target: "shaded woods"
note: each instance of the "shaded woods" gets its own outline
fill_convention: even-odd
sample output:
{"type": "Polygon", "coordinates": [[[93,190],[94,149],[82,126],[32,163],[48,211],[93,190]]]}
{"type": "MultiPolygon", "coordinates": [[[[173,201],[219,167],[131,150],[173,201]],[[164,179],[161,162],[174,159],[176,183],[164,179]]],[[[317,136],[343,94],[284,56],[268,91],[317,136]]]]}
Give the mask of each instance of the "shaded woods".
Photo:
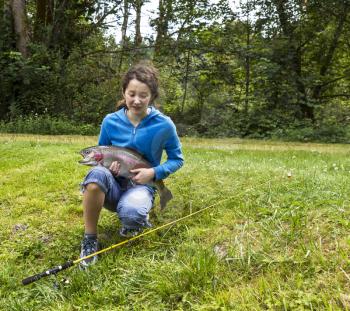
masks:
{"type": "Polygon", "coordinates": [[[226,1],[186,0],[159,0],[154,8],[155,14],[149,22],[150,34],[142,37],[141,19],[147,19],[146,0],[93,1],[37,0],[0,1],[0,105],[1,131],[63,134],[67,133],[86,134],[97,133],[103,116],[115,109],[115,104],[120,95],[120,76],[130,65],[141,59],[150,59],[161,70],[162,94],[158,104],[176,122],[180,135],[228,136],[345,142],[350,141],[350,56],[350,0],[269,0],[241,1],[240,7],[226,1]]]}

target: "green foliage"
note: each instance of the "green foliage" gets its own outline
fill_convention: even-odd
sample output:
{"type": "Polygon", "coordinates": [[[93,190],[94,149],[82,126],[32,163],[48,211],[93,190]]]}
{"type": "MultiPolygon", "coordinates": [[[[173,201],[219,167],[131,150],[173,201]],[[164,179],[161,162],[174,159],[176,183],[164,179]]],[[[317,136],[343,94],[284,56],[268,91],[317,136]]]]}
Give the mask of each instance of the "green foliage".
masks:
{"type": "MultiPolygon", "coordinates": [[[[18,52],[12,52],[0,54],[0,81],[0,90],[3,95],[0,100],[1,115],[3,120],[14,120],[22,115],[47,114],[55,118],[63,116],[70,120],[95,126],[101,122],[102,117],[107,113],[115,110],[115,104],[118,97],[118,84],[120,79],[116,79],[113,67],[100,66],[99,56],[94,55],[81,59],[79,51],[73,51],[67,60],[63,60],[62,55],[51,51],[41,45],[32,45],[31,50],[31,56],[25,60],[18,52]]],[[[85,43],[87,47],[97,44],[104,44],[100,36],[89,38],[85,43]]],[[[113,66],[111,60],[109,66],[113,66]]]]}
{"type": "Polygon", "coordinates": [[[339,124],[338,124],[324,122],[317,125],[305,124],[295,124],[294,127],[285,128],[277,129],[271,132],[271,137],[281,139],[283,140],[298,141],[329,142],[330,143],[350,143],[350,127],[348,126],[339,127],[339,124]]]}
{"type": "Polygon", "coordinates": [[[338,124],[321,124],[317,126],[306,123],[297,123],[289,125],[289,127],[284,126],[278,127],[278,119],[275,123],[272,119],[259,120],[259,125],[247,131],[247,123],[245,119],[236,119],[235,122],[229,123],[223,123],[214,127],[213,124],[207,123],[200,123],[192,125],[181,124],[177,124],[177,129],[180,136],[184,137],[188,136],[197,137],[215,137],[219,138],[228,137],[238,137],[256,139],[271,139],[283,141],[288,141],[336,143],[350,143],[350,130],[349,126],[345,126],[340,129],[338,124]]]}
{"type": "MultiPolygon", "coordinates": [[[[108,55],[102,56],[99,54],[91,54],[81,59],[81,49],[75,49],[72,52],[65,65],[65,74],[62,78],[62,83],[66,88],[66,92],[65,101],[71,106],[71,116],[74,120],[92,124],[100,124],[105,114],[115,111],[117,100],[121,99],[120,84],[120,78],[115,70],[118,60],[108,55]]],[[[88,55],[90,50],[96,48],[96,45],[102,48],[113,48],[113,44],[105,43],[100,36],[96,36],[85,41],[85,45],[88,55]]],[[[65,113],[63,108],[62,113],[65,113]]]]}
{"type": "Polygon", "coordinates": [[[0,86],[3,96],[1,97],[0,106],[3,112],[2,119],[6,117],[11,118],[15,118],[20,114],[39,113],[48,112],[53,114],[56,108],[55,96],[59,87],[57,80],[57,75],[49,67],[45,65],[43,59],[48,58],[47,51],[36,51],[30,59],[24,59],[19,52],[11,52],[0,54],[0,67],[1,69],[0,78],[2,82],[0,86]]]}
{"type": "Polygon", "coordinates": [[[0,132],[5,133],[25,133],[34,134],[57,135],[71,134],[82,135],[97,135],[99,131],[99,128],[90,124],[78,124],[65,118],[52,117],[49,115],[35,115],[24,116],[20,116],[8,122],[0,121],[0,132]]]}
{"type": "MultiPolygon", "coordinates": [[[[48,11],[49,1],[27,1],[27,25],[31,32],[28,48],[28,56],[24,57],[16,50],[16,37],[13,31],[9,1],[0,6],[0,28],[6,30],[0,33],[0,117],[4,129],[5,125],[17,132],[29,130],[32,126],[13,126],[16,122],[22,125],[24,116],[49,115],[52,119],[97,127],[106,114],[115,111],[115,104],[120,98],[120,83],[122,74],[134,63],[142,58],[151,59],[160,70],[161,98],[155,103],[178,124],[179,134],[211,137],[230,137],[267,138],[308,141],[349,142],[349,128],[338,126],[350,121],[349,91],[350,87],[348,47],[349,28],[346,22],[350,9],[348,1],[322,2],[311,0],[302,4],[298,1],[243,1],[240,8],[230,9],[228,1],[222,1],[209,5],[207,0],[185,2],[161,1],[163,15],[155,18],[152,22],[155,29],[163,32],[144,39],[140,47],[135,48],[133,35],[128,36],[123,44],[119,44],[108,30],[108,13],[118,19],[121,13],[122,4],[107,0],[103,3],[96,1],[63,2],[48,11]],[[46,6],[46,10],[37,11],[39,4],[46,6]]],[[[72,133],[70,129],[61,133],[72,133]]]]}

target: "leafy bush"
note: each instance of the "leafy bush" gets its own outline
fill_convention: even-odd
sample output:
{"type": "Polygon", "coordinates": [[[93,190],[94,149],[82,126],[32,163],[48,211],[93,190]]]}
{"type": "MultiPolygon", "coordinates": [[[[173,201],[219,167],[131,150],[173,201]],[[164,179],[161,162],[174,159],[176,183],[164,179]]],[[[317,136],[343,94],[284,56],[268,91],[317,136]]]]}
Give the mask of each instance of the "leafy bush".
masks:
{"type": "Polygon", "coordinates": [[[350,126],[339,127],[337,124],[326,122],[314,124],[310,122],[298,122],[283,125],[283,122],[271,119],[270,121],[263,117],[262,119],[256,118],[251,118],[247,120],[243,118],[238,118],[231,122],[223,122],[215,126],[209,123],[205,122],[198,123],[193,125],[189,125],[181,123],[177,124],[177,131],[180,136],[209,137],[207,138],[222,137],[235,137],[257,139],[272,139],[288,141],[314,142],[333,143],[350,143],[350,126]]]}
{"type": "Polygon", "coordinates": [[[81,135],[95,135],[99,133],[99,128],[95,126],[88,124],[77,124],[65,118],[60,118],[52,117],[48,115],[35,115],[37,114],[25,117],[21,116],[8,122],[0,121],[0,132],[9,133],[21,133],[36,134],[59,135],[66,135],[70,134],[81,135]]]}
{"type": "Polygon", "coordinates": [[[330,122],[319,122],[318,124],[302,123],[298,122],[292,126],[284,128],[281,128],[275,131],[271,132],[271,138],[283,140],[313,142],[341,143],[350,143],[350,126],[345,126],[341,127],[337,124],[330,122]]]}

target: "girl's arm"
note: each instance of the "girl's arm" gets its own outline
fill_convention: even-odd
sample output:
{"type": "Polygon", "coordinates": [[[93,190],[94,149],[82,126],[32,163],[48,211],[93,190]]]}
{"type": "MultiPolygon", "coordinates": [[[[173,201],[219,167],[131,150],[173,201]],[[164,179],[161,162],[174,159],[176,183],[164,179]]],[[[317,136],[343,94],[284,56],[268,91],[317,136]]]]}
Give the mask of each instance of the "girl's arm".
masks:
{"type": "Polygon", "coordinates": [[[172,173],[173,173],[182,167],[184,162],[184,159],[182,154],[181,145],[178,135],[177,136],[175,125],[172,125],[172,132],[169,139],[166,142],[164,146],[167,156],[167,160],[163,163],[155,167],[154,166],[155,176],[155,180],[165,179],[167,177],[172,173]]]}

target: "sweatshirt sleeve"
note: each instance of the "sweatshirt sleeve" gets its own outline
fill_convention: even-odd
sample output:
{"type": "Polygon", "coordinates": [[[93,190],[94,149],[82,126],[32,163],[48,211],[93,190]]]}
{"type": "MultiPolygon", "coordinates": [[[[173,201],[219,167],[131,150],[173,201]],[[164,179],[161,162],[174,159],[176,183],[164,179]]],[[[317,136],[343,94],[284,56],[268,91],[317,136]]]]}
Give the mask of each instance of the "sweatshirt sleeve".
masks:
{"type": "Polygon", "coordinates": [[[181,144],[178,136],[176,132],[175,124],[172,124],[170,137],[166,141],[164,146],[167,156],[167,160],[163,163],[155,167],[154,166],[155,174],[155,180],[165,179],[167,177],[172,173],[173,173],[179,169],[183,166],[184,160],[181,148],[181,144]]]}
{"type": "Polygon", "coordinates": [[[107,131],[108,126],[108,122],[107,118],[105,118],[102,123],[99,137],[98,144],[98,145],[102,146],[107,145],[105,146],[110,145],[112,144],[108,134],[108,129],[107,131]]]}

